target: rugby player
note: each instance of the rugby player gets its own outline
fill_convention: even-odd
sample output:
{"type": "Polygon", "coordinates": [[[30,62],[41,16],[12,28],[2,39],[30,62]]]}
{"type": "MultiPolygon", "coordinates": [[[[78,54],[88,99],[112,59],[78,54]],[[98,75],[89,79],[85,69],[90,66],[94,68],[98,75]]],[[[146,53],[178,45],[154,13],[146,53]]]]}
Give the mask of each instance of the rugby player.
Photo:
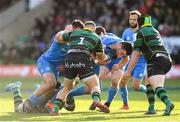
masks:
{"type": "MultiPolygon", "coordinates": [[[[134,90],[139,91],[145,93],[147,92],[146,87],[142,84],[141,83],[145,75],[146,62],[144,57],[145,56],[141,55],[138,61],[131,74],[132,78],[132,81],[133,85],[132,85],[134,90]]],[[[136,38],[136,32],[138,29],[137,20],[138,18],[141,14],[138,10],[134,10],[129,12],[129,23],[130,27],[126,29],[123,33],[122,38],[123,40],[129,42],[133,44],[136,38]]],[[[120,82],[120,90],[121,96],[123,100],[123,107],[122,105],[121,109],[129,109],[128,100],[128,92],[127,88],[128,80],[130,79],[125,79],[123,76],[120,82]]],[[[127,63],[125,70],[127,70],[128,65],[127,63]]]]}
{"type": "Polygon", "coordinates": [[[51,112],[49,113],[52,115],[58,115],[59,111],[64,105],[65,100],[67,95],[74,86],[74,82],[77,76],[81,79],[79,80],[84,80],[86,85],[87,85],[91,92],[92,100],[93,100],[92,105],[93,105],[97,107],[102,111],[106,113],[110,113],[109,108],[101,104],[100,99],[100,87],[98,78],[93,69],[93,65],[91,59],[91,53],[95,52],[98,63],[102,64],[105,56],[101,41],[99,37],[93,32],[95,30],[96,26],[94,22],[92,21],[87,21],[85,24],[85,28],[82,30],[77,30],[67,33],[62,31],[60,36],[59,42],[63,44],[65,43],[69,43],[70,49],[69,49],[65,58],[65,67],[64,82],[64,86],[62,90],[60,90],[54,102],[54,106],[51,112]]]}
{"type": "MultiPolygon", "coordinates": [[[[122,42],[122,40],[118,37],[113,34],[107,34],[105,30],[102,26],[98,26],[96,29],[96,33],[101,37],[103,45],[104,43],[105,52],[110,58],[109,57],[110,62],[108,62],[106,66],[101,67],[99,79],[101,80],[106,77],[107,74],[111,72],[112,74],[112,85],[109,90],[109,93],[107,101],[105,103],[106,106],[109,107],[112,101],[118,90],[119,82],[119,81],[121,77],[122,70],[121,69],[127,62],[128,61],[127,56],[128,55],[132,52],[132,47],[130,43],[122,42]],[[122,57],[124,57],[122,61],[120,63],[120,61],[122,57]]],[[[73,97],[85,94],[89,94],[90,92],[88,88],[83,85],[82,85],[77,88],[73,90],[68,94],[68,98],[66,108],[67,110],[72,111],[75,109],[75,105],[73,97]]],[[[90,106],[89,110],[94,110],[95,108],[94,106],[90,106]]]]}
{"type": "Polygon", "coordinates": [[[134,50],[128,67],[124,75],[125,78],[129,78],[133,69],[136,64],[139,57],[140,57],[141,53],[143,54],[147,62],[147,78],[146,82],[147,90],[147,94],[149,103],[149,107],[147,112],[144,114],[156,114],[154,107],[155,97],[155,93],[159,99],[166,105],[165,111],[164,111],[163,115],[166,116],[170,115],[172,110],[174,109],[174,105],[171,100],[170,100],[164,87],[165,74],[171,69],[172,63],[170,56],[168,52],[165,48],[163,44],[162,39],[158,31],[152,26],[151,21],[151,17],[146,15],[147,16],[140,16],[138,19],[138,23],[139,29],[137,32],[137,38],[135,42],[134,43],[134,50]]]}
{"type": "MultiPolygon", "coordinates": [[[[56,34],[56,35],[53,42],[48,50],[39,57],[37,61],[37,66],[41,76],[41,78],[43,81],[39,88],[34,91],[28,99],[24,102],[23,102],[21,94],[18,88],[13,90],[14,94],[15,111],[18,112],[18,111],[29,112],[33,112],[39,104],[44,106],[47,102],[49,98],[51,98],[53,94],[58,82],[57,81],[59,74],[59,67],[60,65],[64,65],[64,59],[68,49],[69,49],[69,45],[67,44],[63,44],[58,42],[59,35],[62,32],[60,32],[56,34]],[[20,107],[18,107],[21,103],[23,107],[22,106],[23,110],[16,110],[20,107]]],[[[78,30],[83,29],[84,25],[80,20],[74,20],[71,25],[66,26],[65,30],[63,31],[68,32],[74,30],[78,30]]],[[[10,84],[9,87],[16,87],[15,84],[10,84]]]]}

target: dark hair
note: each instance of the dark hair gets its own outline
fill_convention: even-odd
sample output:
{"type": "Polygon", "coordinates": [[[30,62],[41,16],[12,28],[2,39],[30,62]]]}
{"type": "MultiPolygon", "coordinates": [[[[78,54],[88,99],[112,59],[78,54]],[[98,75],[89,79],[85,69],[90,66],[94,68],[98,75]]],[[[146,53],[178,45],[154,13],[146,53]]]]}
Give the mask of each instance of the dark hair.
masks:
{"type": "Polygon", "coordinates": [[[127,42],[121,42],[122,46],[121,48],[125,50],[127,53],[127,55],[131,55],[133,48],[131,43],[127,42]]]}
{"type": "Polygon", "coordinates": [[[76,19],[72,22],[72,26],[81,28],[82,30],[84,27],[84,25],[82,21],[77,19],[76,19]]]}
{"type": "Polygon", "coordinates": [[[106,32],[105,28],[101,26],[97,26],[95,32],[98,36],[99,35],[102,33],[106,34],[106,32]]]}

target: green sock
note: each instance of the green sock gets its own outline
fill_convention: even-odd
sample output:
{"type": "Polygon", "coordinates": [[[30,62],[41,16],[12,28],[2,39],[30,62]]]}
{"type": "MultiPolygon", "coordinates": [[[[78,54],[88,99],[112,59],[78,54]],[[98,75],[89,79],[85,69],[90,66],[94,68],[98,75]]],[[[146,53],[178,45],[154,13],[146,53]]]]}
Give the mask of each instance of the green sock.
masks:
{"type": "Polygon", "coordinates": [[[19,87],[16,87],[12,89],[14,96],[14,105],[17,106],[23,102],[23,99],[21,94],[20,89],[19,87]]]}
{"type": "Polygon", "coordinates": [[[100,97],[100,93],[96,92],[95,91],[92,95],[92,99],[97,101],[101,101],[100,97]]]}
{"type": "Polygon", "coordinates": [[[64,107],[64,102],[62,100],[58,99],[57,98],[54,102],[54,106],[53,110],[56,112],[57,112],[62,109],[63,105],[64,107]]]}
{"type": "Polygon", "coordinates": [[[146,91],[148,101],[149,103],[149,109],[147,110],[154,110],[155,94],[155,92],[153,90],[151,85],[149,84],[145,87],[147,87],[147,93],[146,91]]]}
{"type": "Polygon", "coordinates": [[[155,91],[157,96],[158,96],[159,99],[161,99],[161,101],[167,105],[171,102],[169,98],[168,97],[166,90],[162,87],[157,87],[155,91]]]}

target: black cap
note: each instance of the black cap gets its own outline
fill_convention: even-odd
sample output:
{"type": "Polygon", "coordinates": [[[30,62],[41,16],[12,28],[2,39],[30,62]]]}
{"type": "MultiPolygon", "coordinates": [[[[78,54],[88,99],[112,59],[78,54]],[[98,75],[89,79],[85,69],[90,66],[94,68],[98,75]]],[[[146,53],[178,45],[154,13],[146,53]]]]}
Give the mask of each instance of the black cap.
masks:
{"type": "Polygon", "coordinates": [[[105,28],[101,26],[97,26],[95,32],[98,36],[99,35],[102,33],[106,34],[106,32],[105,28]]]}
{"type": "Polygon", "coordinates": [[[81,28],[82,30],[84,27],[84,25],[82,21],[77,19],[76,19],[72,22],[72,26],[81,28]]]}

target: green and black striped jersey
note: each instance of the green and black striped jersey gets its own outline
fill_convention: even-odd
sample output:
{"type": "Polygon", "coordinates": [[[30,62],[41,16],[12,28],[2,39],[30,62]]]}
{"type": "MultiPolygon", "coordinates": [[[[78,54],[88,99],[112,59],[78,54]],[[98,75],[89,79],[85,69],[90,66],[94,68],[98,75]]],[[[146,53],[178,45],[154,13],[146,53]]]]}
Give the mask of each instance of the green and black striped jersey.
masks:
{"type": "Polygon", "coordinates": [[[141,27],[137,32],[137,34],[136,41],[134,43],[134,50],[140,51],[142,52],[146,59],[147,60],[149,60],[153,58],[153,55],[154,57],[156,53],[161,53],[169,55],[168,54],[168,53],[164,46],[160,35],[158,31],[152,26],[145,26],[141,27]]]}
{"type": "Polygon", "coordinates": [[[73,31],[69,33],[64,33],[62,37],[62,38],[64,41],[68,41],[69,43],[70,49],[80,49],[88,51],[91,53],[93,52],[102,53],[103,51],[103,47],[99,36],[93,32],[88,30],[77,30],[73,31]]]}

